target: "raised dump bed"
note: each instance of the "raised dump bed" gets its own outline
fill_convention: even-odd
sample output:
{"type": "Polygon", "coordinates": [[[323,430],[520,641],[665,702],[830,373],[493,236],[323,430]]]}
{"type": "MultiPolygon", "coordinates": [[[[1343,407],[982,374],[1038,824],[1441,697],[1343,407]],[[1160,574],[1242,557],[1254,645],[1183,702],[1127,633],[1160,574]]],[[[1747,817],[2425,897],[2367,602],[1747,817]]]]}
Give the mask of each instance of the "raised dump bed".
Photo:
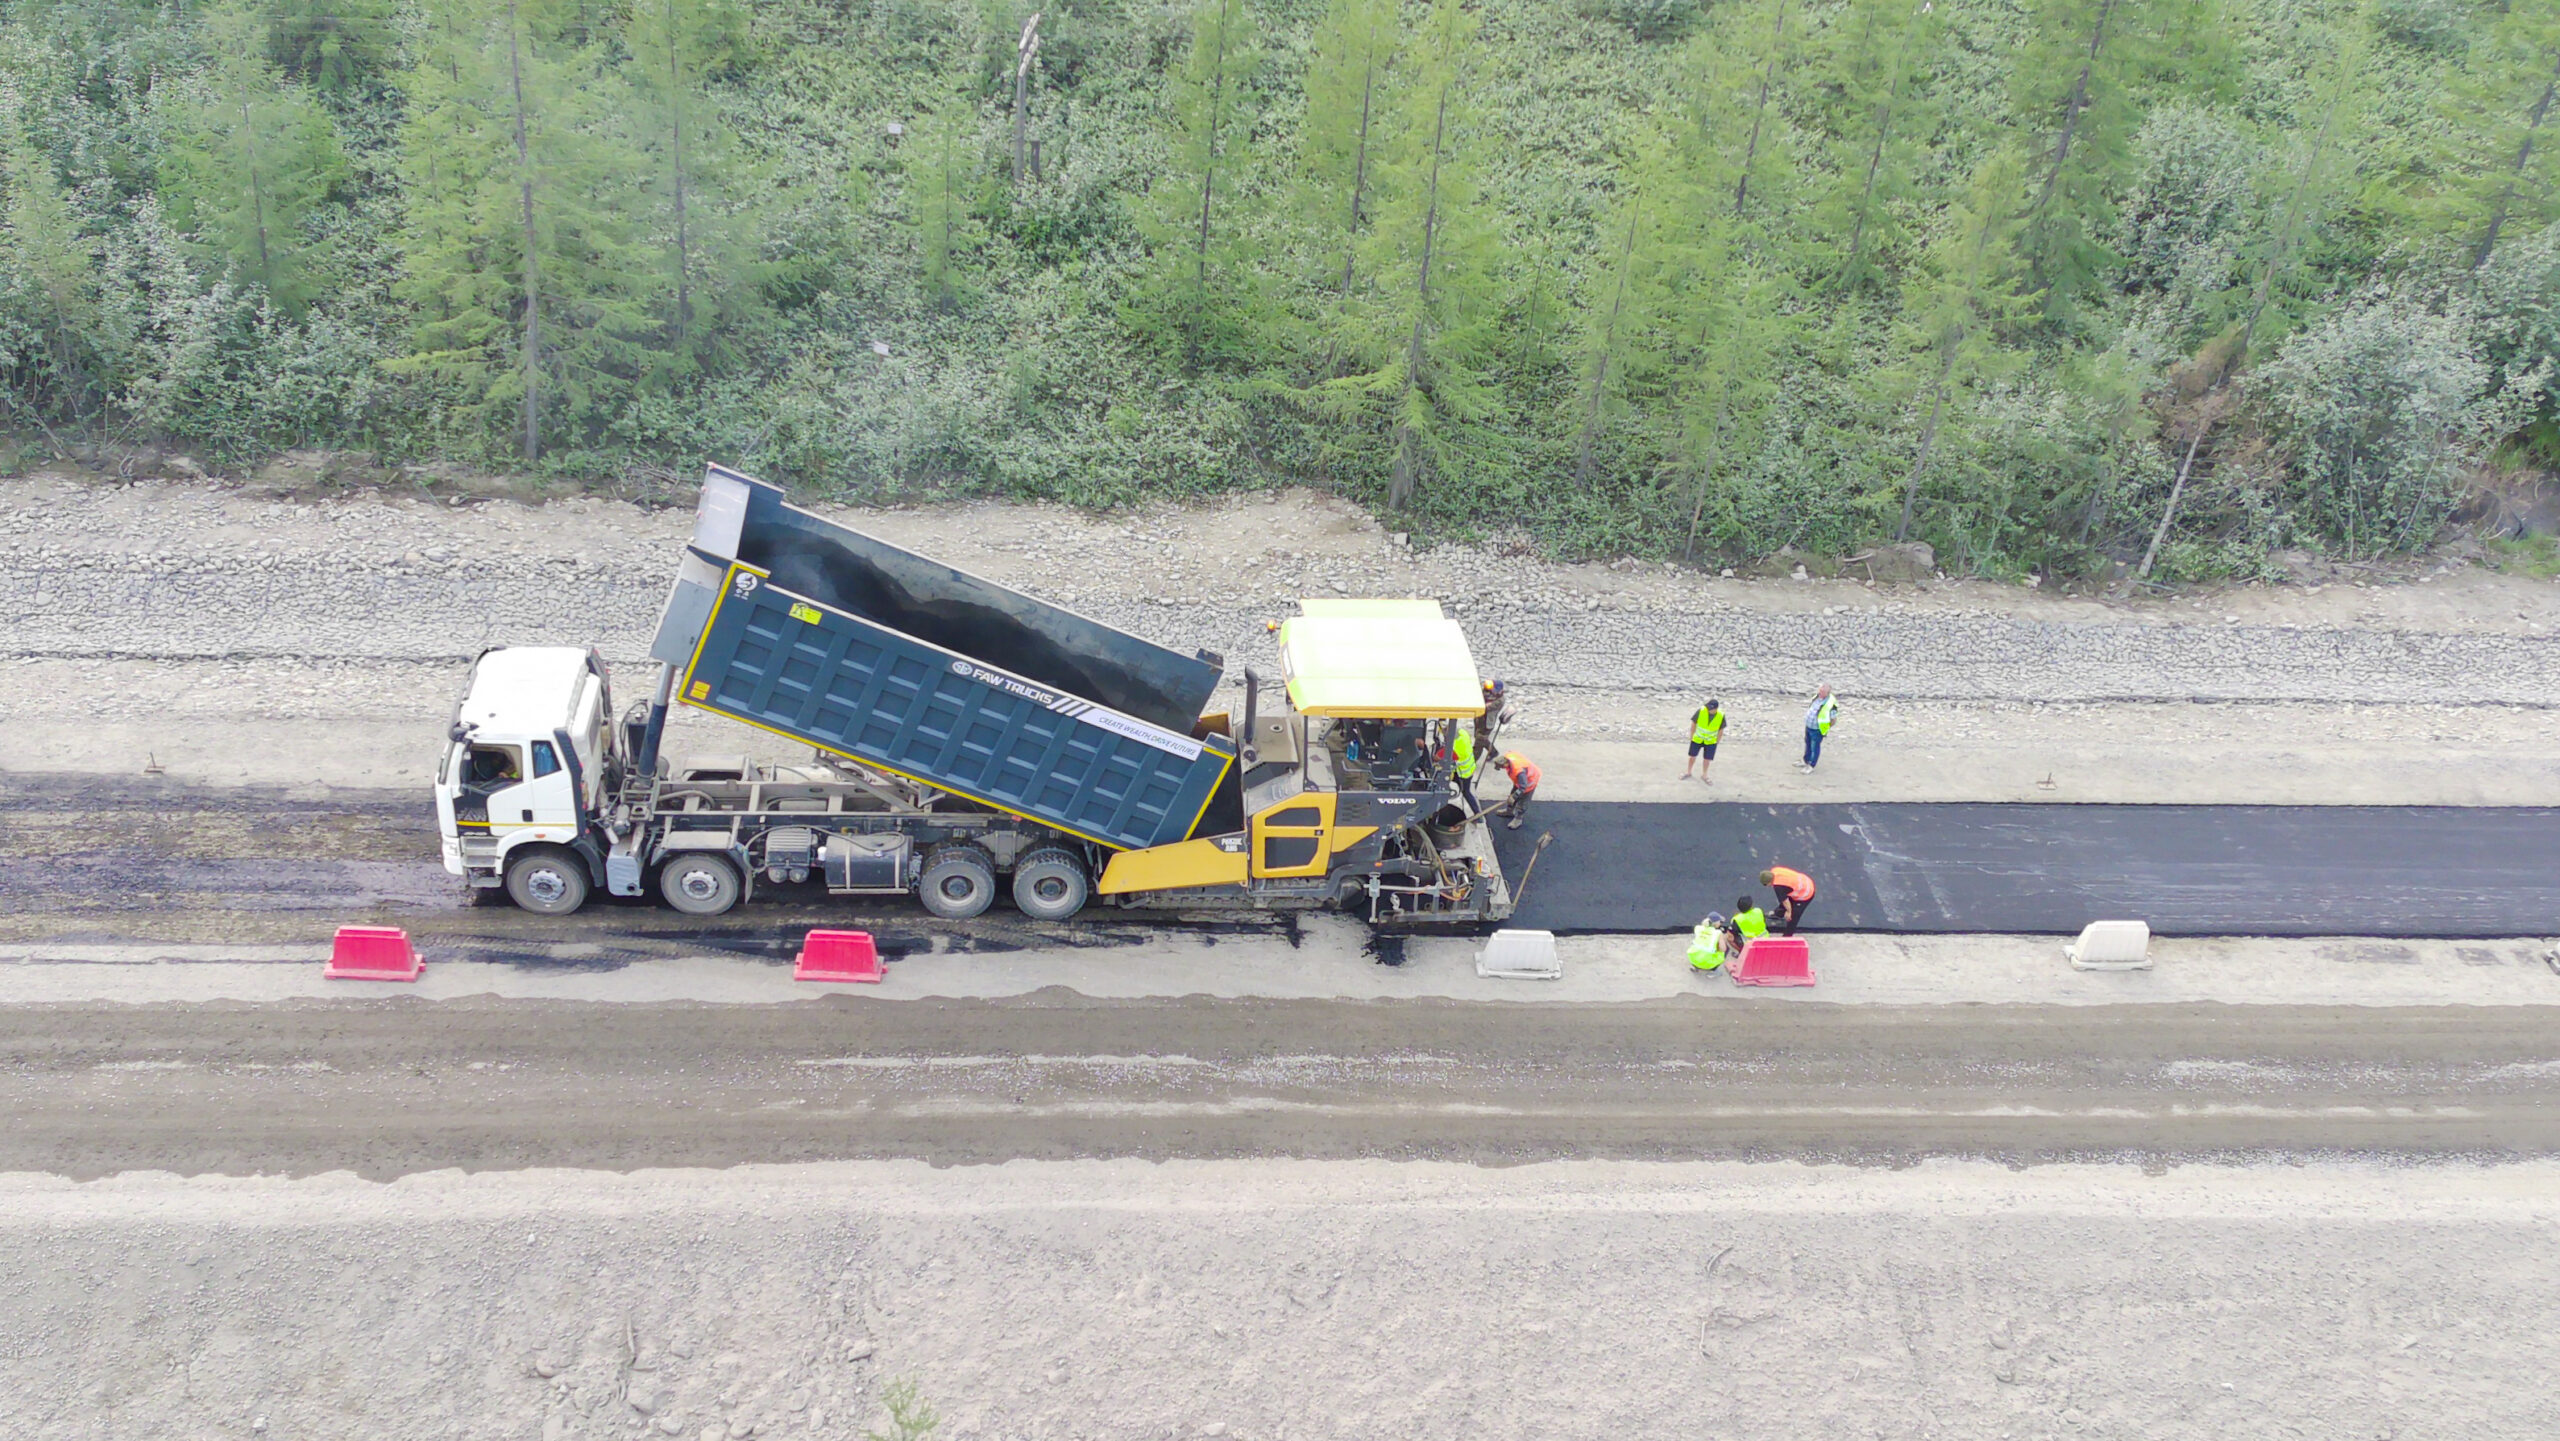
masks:
{"type": "Polygon", "coordinates": [[[715,466],[708,471],[693,536],[652,645],[652,656],[674,668],[676,700],[1118,849],[1139,849],[1191,836],[1235,756],[1225,735],[1196,736],[1198,717],[1221,677],[1223,658],[1205,651],[1186,656],[787,505],[779,488],[715,466]]]}

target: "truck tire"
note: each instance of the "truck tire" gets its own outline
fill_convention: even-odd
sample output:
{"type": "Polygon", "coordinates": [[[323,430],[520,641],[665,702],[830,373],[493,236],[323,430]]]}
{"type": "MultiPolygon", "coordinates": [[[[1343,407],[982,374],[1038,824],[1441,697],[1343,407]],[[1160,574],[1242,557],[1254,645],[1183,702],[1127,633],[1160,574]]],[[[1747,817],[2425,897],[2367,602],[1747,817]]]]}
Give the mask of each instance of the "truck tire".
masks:
{"type": "Polygon", "coordinates": [[[660,894],[673,909],[689,915],[710,916],[726,913],[739,903],[743,889],[738,870],[728,857],[706,851],[680,855],[663,866],[659,876],[660,894]]]}
{"type": "Polygon", "coordinates": [[[930,913],[946,919],[968,919],[989,909],[997,893],[993,861],[982,848],[963,842],[950,842],[932,848],[925,857],[917,888],[919,900],[930,913]]]}
{"type": "Polygon", "coordinates": [[[1012,882],[1013,899],[1020,912],[1036,920],[1053,921],[1070,918],[1084,907],[1091,889],[1085,864],[1074,852],[1062,847],[1044,847],[1024,855],[1016,864],[1012,882]]]}
{"type": "Polygon", "coordinates": [[[509,860],[505,872],[505,887],[510,898],[521,908],[540,915],[563,915],[573,913],[583,906],[589,893],[589,881],[584,863],[570,851],[550,846],[528,846],[517,851],[509,860]]]}

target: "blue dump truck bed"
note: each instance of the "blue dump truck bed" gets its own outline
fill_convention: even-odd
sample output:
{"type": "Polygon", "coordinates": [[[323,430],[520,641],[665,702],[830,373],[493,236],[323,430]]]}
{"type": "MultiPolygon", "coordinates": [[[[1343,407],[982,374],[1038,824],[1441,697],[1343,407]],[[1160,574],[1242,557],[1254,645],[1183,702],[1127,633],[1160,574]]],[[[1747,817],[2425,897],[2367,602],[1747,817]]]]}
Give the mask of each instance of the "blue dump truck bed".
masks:
{"type": "Polygon", "coordinates": [[[662,616],[651,654],[676,670],[675,699],[1117,849],[1139,849],[1191,836],[1235,757],[1227,737],[1192,733],[1223,669],[1212,652],[1185,656],[786,505],[781,489],[715,466],[708,473],[693,538],[662,616]]]}

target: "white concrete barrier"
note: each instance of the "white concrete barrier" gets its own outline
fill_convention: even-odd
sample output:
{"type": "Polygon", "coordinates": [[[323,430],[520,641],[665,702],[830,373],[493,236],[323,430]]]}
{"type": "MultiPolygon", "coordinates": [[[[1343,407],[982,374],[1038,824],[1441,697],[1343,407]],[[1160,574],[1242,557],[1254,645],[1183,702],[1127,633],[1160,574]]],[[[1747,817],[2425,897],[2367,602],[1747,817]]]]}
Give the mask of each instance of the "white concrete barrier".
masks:
{"type": "Polygon", "coordinates": [[[2118,970],[2147,969],[2152,965],[2147,952],[2150,934],[2147,922],[2135,921],[2099,921],[2086,926],[2074,943],[2066,947],[2066,954],[2075,968],[2086,970],[2118,970]]]}
{"type": "Polygon", "coordinates": [[[1544,930],[1502,929],[1493,933],[1478,954],[1476,971],[1481,978],[1562,979],[1562,968],[1554,933],[1544,930]]]}

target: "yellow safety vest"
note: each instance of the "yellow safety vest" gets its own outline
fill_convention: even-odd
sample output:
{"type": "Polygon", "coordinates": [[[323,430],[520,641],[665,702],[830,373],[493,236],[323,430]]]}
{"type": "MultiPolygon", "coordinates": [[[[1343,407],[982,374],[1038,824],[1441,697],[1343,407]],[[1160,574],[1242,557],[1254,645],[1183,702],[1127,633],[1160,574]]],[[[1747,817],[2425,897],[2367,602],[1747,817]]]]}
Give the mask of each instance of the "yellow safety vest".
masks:
{"type": "Polygon", "coordinates": [[[1758,906],[1735,914],[1731,920],[1735,928],[1745,941],[1767,937],[1768,929],[1764,912],[1758,906]]]}
{"type": "Polygon", "coordinates": [[[1718,928],[1706,922],[1702,922],[1694,928],[1692,943],[1687,952],[1687,959],[1694,970],[1711,971],[1718,969],[1724,961],[1723,938],[1718,928]]]}
{"type": "Polygon", "coordinates": [[[1719,710],[1712,713],[1702,707],[1693,719],[1693,742],[1700,744],[1718,744],[1727,715],[1719,710]]]}

